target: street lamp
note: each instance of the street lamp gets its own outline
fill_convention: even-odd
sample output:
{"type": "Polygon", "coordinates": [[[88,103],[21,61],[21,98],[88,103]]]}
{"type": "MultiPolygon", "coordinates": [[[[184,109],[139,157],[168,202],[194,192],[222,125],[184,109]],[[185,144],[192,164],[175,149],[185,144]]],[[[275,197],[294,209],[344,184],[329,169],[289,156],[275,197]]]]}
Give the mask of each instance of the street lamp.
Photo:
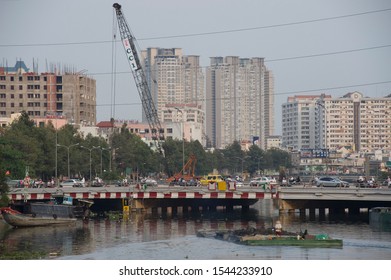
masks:
{"type": "Polygon", "coordinates": [[[80,145],[78,144],[80,143],[75,143],[77,144],[74,144],[67,146],[59,144],[57,144],[57,147],[63,147],[67,149],[67,153],[68,169],[68,180],[70,177],[70,148],[76,146],[80,145]]]}
{"type": "Polygon", "coordinates": [[[183,174],[185,170],[184,171],[185,163],[185,152],[184,143],[185,139],[184,132],[184,114],[182,110],[176,107],[173,107],[178,111],[176,112],[180,112],[182,116],[182,132],[181,130],[182,138],[182,174],[183,174]]]}
{"type": "Polygon", "coordinates": [[[241,171],[242,177],[243,175],[244,167],[243,169],[244,162],[244,158],[237,157],[233,157],[236,158],[242,161],[242,173],[241,171]]]}
{"type": "Polygon", "coordinates": [[[89,162],[90,168],[89,166],[90,170],[90,175],[89,177],[91,183],[92,180],[92,161],[91,154],[92,150],[97,149],[101,148],[99,147],[101,146],[93,146],[92,148],[84,147],[86,146],[81,146],[79,147],[85,149],[89,151],[89,162]]]}

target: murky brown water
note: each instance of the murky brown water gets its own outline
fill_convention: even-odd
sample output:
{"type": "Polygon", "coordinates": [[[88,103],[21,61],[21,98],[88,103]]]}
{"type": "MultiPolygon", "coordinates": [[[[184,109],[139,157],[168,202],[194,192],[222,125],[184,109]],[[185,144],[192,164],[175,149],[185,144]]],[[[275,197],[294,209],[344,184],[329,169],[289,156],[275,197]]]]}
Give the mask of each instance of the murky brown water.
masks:
{"type": "Polygon", "coordinates": [[[320,220],[318,216],[312,217],[302,217],[297,213],[280,215],[275,205],[269,201],[262,201],[254,205],[248,213],[242,213],[239,208],[230,213],[220,210],[215,212],[166,214],[158,213],[131,214],[128,220],[117,221],[107,220],[93,220],[86,223],[80,221],[73,227],[65,226],[13,229],[0,220],[0,256],[18,252],[37,252],[40,256],[34,258],[55,259],[73,259],[77,260],[88,259],[104,260],[117,259],[237,259],[293,259],[297,260],[308,259],[316,260],[333,259],[337,260],[344,259],[354,260],[359,259],[371,260],[380,259],[391,259],[391,229],[383,228],[379,225],[369,225],[366,213],[353,217],[346,216],[334,217],[326,216],[324,220],[320,220]],[[297,232],[306,229],[311,233],[326,233],[335,238],[340,238],[344,240],[344,245],[342,249],[300,248],[292,247],[252,247],[216,240],[196,237],[196,231],[202,229],[237,229],[247,227],[271,227],[277,219],[281,220],[286,230],[297,232]]]}

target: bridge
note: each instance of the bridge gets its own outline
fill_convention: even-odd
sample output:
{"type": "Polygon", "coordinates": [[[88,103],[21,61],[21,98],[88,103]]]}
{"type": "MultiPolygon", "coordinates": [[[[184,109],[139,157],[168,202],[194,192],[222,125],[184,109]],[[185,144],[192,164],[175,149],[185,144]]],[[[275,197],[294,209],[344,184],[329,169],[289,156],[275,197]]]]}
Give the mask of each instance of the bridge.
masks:
{"type": "Polygon", "coordinates": [[[185,187],[162,185],[155,187],[140,188],[137,184],[126,187],[107,186],[103,187],[66,188],[16,188],[11,190],[7,196],[16,204],[22,204],[28,201],[48,201],[54,196],[68,195],[75,199],[92,200],[94,204],[92,210],[107,211],[128,209],[132,211],[143,211],[160,208],[165,212],[169,208],[176,212],[179,206],[184,211],[200,209],[212,210],[220,206],[229,209],[238,206],[247,209],[258,201],[266,199],[274,199],[278,200],[280,211],[308,211],[312,213],[316,210],[321,213],[327,210],[333,213],[339,213],[349,211],[349,213],[357,213],[362,209],[367,209],[378,206],[391,206],[391,188],[360,188],[352,187],[348,188],[312,187],[300,185],[289,187],[276,187],[272,189],[264,189],[260,187],[251,187],[247,185],[240,188],[230,188],[223,190],[208,187],[185,187]]]}
{"type": "Polygon", "coordinates": [[[211,210],[219,206],[225,207],[228,209],[239,206],[246,210],[260,199],[272,199],[276,198],[276,191],[266,191],[260,188],[249,188],[243,189],[229,188],[223,191],[215,188],[205,187],[186,187],[163,185],[156,187],[148,187],[145,189],[137,185],[132,185],[127,187],[106,186],[102,187],[64,188],[16,188],[11,190],[8,195],[9,199],[15,204],[21,205],[29,201],[48,201],[54,197],[66,195],[79,200],[92,200],[94,203],[92,210],[104,211],[119,210],[127,209],[135,211],[142,211],[150,209],[162,208],[164,212],[169,207],[176,210],[178,207],[182,207],[183,211],[190,209],[194,210],[201,208],[211,210]]]}

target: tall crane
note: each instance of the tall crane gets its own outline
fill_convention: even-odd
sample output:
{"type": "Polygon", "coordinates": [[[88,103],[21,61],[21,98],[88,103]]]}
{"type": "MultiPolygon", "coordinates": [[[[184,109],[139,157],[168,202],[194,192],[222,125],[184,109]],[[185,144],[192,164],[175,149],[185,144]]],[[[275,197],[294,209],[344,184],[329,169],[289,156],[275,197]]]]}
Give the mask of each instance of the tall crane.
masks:
{"type": "Polygon", "coordinates": [[[152,136],[156,143],[159,152],[163,152],[160,141],[164,140],[164,136],[162,128],[158,117],[157,110],[154,104],[150,90],[147,81],[145,73],[141,65],[140,61],[135,44],[135,38],[132,34],[130,30],[126,20],[121,10],[121,5],[116,2],[113,6],[115,10],[118,23],[120,34],[127,58],[137,87],[142,104],[144,112],[148,121],[152,136]]]}

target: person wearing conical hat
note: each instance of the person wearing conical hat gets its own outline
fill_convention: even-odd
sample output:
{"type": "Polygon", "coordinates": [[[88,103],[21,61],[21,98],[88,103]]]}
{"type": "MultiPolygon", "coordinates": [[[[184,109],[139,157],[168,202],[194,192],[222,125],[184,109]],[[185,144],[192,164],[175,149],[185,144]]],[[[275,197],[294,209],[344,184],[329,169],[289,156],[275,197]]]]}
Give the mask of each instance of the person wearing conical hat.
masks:
{"type": "Polygon", "coordinates": [[[281,236],[282,230],[282,225],[280,221],[278,221],[280,220],[276,221],[275,228],[275,232],[277,236],[281,236]]]}

